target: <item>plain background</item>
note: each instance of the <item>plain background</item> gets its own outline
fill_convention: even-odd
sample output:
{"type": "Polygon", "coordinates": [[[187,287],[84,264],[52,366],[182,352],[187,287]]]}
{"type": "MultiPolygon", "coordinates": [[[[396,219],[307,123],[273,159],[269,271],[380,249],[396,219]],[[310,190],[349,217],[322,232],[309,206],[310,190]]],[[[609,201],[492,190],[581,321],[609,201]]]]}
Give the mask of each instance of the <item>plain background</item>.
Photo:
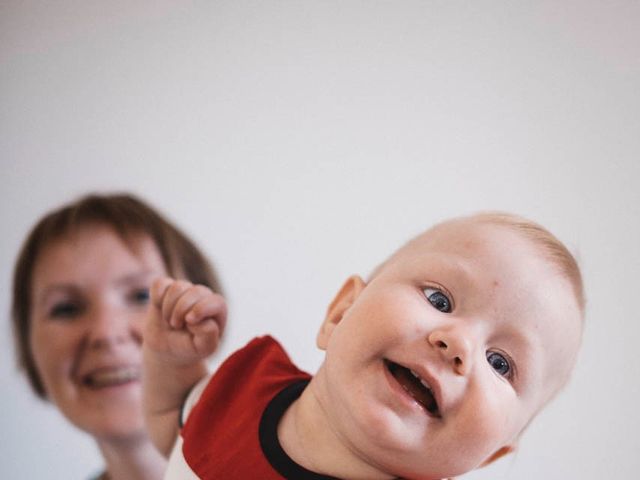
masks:
{"type": "Polygon", "coordinates": [[[3,313],[0,340],[1,424],[0,479],[83,479],[102,464],[90,439],[69,426],[53,408],[35,399],[15,369],[8,315],[12,267],[20,243],[36,219],[48,210],[89,190],[131,190],[150,201],[196,239],[217,265],[229,296],[231,317],[223,355],[259,333],[273,332],[301,366],[314,371],[322,358],[313,346],[315,334],[329,301],[349,273],[365,274],[403,242],[440,219],[487,209],[502,209],[524,214],[553,230],[578,256],[584,271],[589,305],[583,351],[571,385],[527,431],[518,454],[466,477],[470,479],[637,479],[640,462],[640,392],[637,371],[640,324],[637,304],[640,273],[640,1],[182,1],[4,1],[0,2],[0,216],[0,309],[3,313]]]}

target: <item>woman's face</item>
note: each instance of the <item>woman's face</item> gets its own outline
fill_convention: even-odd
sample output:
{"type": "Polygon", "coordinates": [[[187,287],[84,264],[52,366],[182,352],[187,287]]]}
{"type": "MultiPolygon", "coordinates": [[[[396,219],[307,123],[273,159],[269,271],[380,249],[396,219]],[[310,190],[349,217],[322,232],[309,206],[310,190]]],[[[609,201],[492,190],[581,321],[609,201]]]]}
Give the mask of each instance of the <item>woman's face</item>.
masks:
{"type": "Polygon", "coordinates": [[[144,434],[141,400],[141,331],[148,303],[148,289],[153,278],[167,273],[158,249],[149,237],[141,235],[130,246],[123,242],[110,227],[91,224],[53,242],[44,248],[36,262],[33,273],[30,346],[48,397],[73,424],[99,439],[118,438],[123,439],[144,434]]]}

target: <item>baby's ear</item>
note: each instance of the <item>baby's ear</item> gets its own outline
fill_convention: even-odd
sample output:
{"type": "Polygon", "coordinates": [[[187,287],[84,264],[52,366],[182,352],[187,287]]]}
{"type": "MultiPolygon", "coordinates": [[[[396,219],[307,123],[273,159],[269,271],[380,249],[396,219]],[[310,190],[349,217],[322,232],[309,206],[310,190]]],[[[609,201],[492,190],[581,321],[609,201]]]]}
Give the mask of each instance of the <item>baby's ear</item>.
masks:
{"type": "Polygon", "coordinates": [[[491,455],[489,458],[482,462],[481,467],[487,466],[488,465],[503,457],[504,456],[513,452],[517,449],[515,445],[508,445],[502,447],[491,455]]]}
{"type": "Polygon", "coordinates": [[[347,279],[329,306],[327,312],[326,316],[320,328],[317,338],[317,345],[321,350],[326,350],[328,341],[332,334],[334,328],[342,319],[347,310],[349,309],[366,286],[366,284],[362,278],[355,274],[347,279]]]}

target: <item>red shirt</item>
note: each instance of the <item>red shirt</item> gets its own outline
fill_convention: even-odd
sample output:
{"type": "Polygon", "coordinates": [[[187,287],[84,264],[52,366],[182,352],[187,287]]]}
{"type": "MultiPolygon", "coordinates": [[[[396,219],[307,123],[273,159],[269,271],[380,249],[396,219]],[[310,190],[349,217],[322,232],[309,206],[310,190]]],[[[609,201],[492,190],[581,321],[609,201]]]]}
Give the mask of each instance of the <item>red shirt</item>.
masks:
{"type": "Polygon", "coordinates": [[[300,370],[292,363],[284,350],[272,337],[264,336],[253,340],[226,360],[209,382],[198,402],[190,413],[181,433],[184,441],[182,450],[187,463],[200,479],[243,479],[280,480],[290,478],[326,479],[331,478],[313,473],[296,464],[282,450],[277,439],[277,423],[288,406],[297,398],[311,378],[309,374],[300,370]]]}

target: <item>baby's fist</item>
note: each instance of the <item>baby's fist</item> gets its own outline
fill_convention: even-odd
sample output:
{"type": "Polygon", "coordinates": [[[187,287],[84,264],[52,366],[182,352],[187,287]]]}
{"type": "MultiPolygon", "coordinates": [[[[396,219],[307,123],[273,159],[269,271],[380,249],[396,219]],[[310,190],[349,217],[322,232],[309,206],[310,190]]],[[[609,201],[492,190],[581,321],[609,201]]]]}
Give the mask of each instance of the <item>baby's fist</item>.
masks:
{"type": "Polygon", "coordinates": [[[169,278],[159,278],[153,282],[150,292],[151,300],[152,319],[147,330],[151,340],[158,350],[163,351],[179,359],[185,360],[201,358],[210,355],[217,347],[220,336],[226,324],[227,312],[226,303],[221,295],[202,285],[196,285],[184,280],[176,280],[169,278]]]}

